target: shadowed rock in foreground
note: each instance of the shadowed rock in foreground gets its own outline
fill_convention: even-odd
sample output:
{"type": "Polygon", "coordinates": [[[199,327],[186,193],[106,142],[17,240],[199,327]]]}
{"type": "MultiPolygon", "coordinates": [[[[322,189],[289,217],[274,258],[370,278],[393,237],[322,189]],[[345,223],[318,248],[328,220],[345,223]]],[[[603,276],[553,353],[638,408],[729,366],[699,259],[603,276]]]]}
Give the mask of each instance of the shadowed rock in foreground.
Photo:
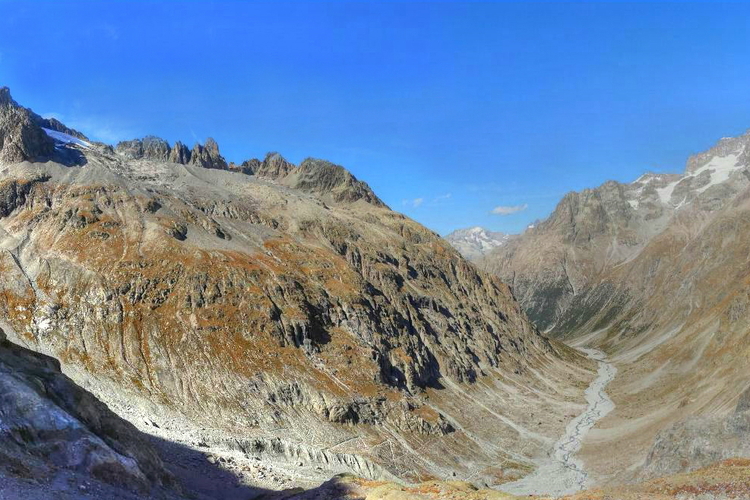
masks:
{"type": "Polygon", "coordinates": [[[71,473],[127,491],[140,494],[149,494],[175,486],[173,478],[166,470],[156,451],[145,437],[129,423],[116,416],[107,407],[60,372],[59,363],[52,358],[36,353],[7,341],[4,332],[0,331],[0,459],[5,468],[28,477],[47,478],[71,473]]]}

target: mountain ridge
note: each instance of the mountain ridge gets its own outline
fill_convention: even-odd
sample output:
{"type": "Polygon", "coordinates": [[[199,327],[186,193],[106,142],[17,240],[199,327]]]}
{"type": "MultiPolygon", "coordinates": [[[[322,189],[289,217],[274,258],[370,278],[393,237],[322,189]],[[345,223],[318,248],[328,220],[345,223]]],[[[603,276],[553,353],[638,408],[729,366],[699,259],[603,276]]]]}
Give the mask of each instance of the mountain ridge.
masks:
{"type": "MultiPolygon", "coordinates": [[[[409,480],[432,475],[458,474],[491,484],[523,475],[564,425],[563,420],[538,422],[533,415],[551,412],[573,415],[582,405],[583,384],[593,375],[592,364],[572,349],[544,337],[530,325],[505,284],[465,261],[433,232],[387,207],[370,189],[341,166],[311,158],[294,167],[276,153],[234,168],[213,168],[220,157],[218,146],[209,140],[198,163],[183,145],[168,149],[156,138],[112,148],[55,132],[51,155],[43,162],[5,162],[0,181],[0,260],[10,278],[0,295],[0,307],[15,341],[59,359],[82,386],[100,388],[96,394],[128,412],[126,401],[158,402],[180,413],[186,427],[175,437],[201,435],[207,427],[224,433],[215,446],[261,447],[284,467],[301,455],[369,478],[383,473],[409,480]],[[523,440],[523,453],[513,450],[523,440]]],[[[323,475],[311,467],[311,478],[323,475]]]]}

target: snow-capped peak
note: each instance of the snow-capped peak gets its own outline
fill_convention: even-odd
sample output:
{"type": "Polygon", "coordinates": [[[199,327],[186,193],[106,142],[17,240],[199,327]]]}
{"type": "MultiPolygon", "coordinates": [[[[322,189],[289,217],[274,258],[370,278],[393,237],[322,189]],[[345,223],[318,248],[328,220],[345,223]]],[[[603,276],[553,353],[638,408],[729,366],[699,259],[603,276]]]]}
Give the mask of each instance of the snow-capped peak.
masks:
{"type": "Polygon", "coordinates": [[[445,237],[446,240],[463,255],[470,260],[474,260],[479,258],[494,249],[505,244],[511,235],[503,233],[490,231],[479,226],[469,228],[456,230],[445,237]]]}

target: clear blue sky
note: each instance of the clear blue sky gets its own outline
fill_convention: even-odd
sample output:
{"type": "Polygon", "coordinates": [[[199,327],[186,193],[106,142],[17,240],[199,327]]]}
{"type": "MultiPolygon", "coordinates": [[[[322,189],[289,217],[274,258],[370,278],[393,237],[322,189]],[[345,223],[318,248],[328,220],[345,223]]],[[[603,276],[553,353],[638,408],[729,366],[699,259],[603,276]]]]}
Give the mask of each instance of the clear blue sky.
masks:
{"type": "Polygon", "coordinates": [[[111,142],[151,134],[190,143],[213,135],[228,159],[238,162],[276,149],[295,163],[308,156],[325,158],[345,166],[366,182],[391,206],[443,234],[456,228],[480,224],[494,230],[516,232],[535,219],[547,216],[564,192],[597,185],[608,179],[633,180],[644,171],[681,171],[688,154],[710,147],[719,137],[740,134],[750,127],[750,6],[746,3],[526,3],[388,2],[384,3],[132,2],[0,2],[0,85],[10,86],[16,100],[42,114],[52,114],[96,139],[111,142]],[[525,210],[503,216],[490,213],[497,206],[526,206],[525,210]]]}

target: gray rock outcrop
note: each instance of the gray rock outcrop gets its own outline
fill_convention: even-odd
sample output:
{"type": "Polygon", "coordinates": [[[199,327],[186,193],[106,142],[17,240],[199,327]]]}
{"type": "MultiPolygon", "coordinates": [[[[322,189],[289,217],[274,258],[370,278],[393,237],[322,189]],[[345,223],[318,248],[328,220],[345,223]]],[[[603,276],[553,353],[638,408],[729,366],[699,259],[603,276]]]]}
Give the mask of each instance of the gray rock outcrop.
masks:
{"type": "Polygon", "coordinates": [[[696,416],[677,423],[659,433],[649,454],[641,473],[642,477],[648,479],[675,473],[695,470],[725,459],[740,457],[750,457],[750,388],[741,397],[734,412],[723,418],[704,416],[696,416]]]}
{"type": "Polygon", "coordinates": [[[261,167],[261,162],[257,159],[251,159],[243,162],[240,165],[230,164],[229,168],[230,170],[240,172],[247,175],[255,175],[261,167]]]}
{"type": "Polygon", "coordinates": [[[326,199],[330,199],[339,203],[343,202],[350,203],[360,200],[376,206],[385,207],[384,203],[378,198],[367,184],[358,180],[347,170],[340,166],[324,160],[309,158],[304,161],[285,178],[284,183],[303,191],[316,194],[326,199]]]}
{"type": "Polygon", "coordinates": [[[8,342],[4,332],[0,329],[0,398],[2,405],[0,412],[0,458],[4,464],[19,459],[28,466],[51,475],[55,469],[66,469],[120,488],[145,494],[156,488],[173,484],[174,480],[166,470],[156,451],[144,436],[132,425],[116,416],[106,406],[61,373],[59,364],[56,360],[8,342]]]}
{"type": "Polygon", "coordinates": [[[129,159],[143,159],[155,161],[168,161],[170,158],[171,149],[168,143],[163,139],[153,136],[148,136],[142,139],[136,139],[128,141],[122,141],[116,145],[115,150],[118,154],[122,155],[129,159]]]}
{"type": "Polygon", "coordinates": [[[55,151],[54,142],[42,129],[39,125],[34,122],[33,115],[29,110],[18,105],[11,97],[10,90],[3,86],[0,90],[0,162],[10,163],[33,160],[37,158],[52,156],[55,151]]]}
{"type": "Polygon", "coordinates": [[[259,176],[274,179],[281,179],[290,173],[295,167],[292,163],[288,162],[283,156],[276,152],[269,152],[265,157],[261,164],[256,167],[255,174],[259,176]]]}
{"type": "Polygon", "coordinates": [[[188,164],[190,161],[190,151],[181,141],[177,141],[172,148],[168,159],[170,163],[184,164],[188,164]]]}
{"type": "Polygon", "coordinates": [[[214,139],[208,138],[205,144],[206,145],[196,144],[192,150],[190,156],[190,164],[192,164],[204,168],[212,169],[227,170],[228,166],[226,161],[220,154],[218,145],[214,139]]]}

